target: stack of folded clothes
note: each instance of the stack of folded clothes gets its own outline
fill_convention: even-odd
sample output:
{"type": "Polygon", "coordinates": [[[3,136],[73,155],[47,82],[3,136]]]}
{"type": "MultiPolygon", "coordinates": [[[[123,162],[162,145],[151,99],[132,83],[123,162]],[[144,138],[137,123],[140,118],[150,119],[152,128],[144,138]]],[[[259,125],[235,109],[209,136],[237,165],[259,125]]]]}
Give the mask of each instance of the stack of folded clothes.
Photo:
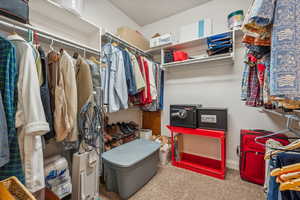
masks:
{"type": "Polygon", "coordinates": [[[138,138],[139,136],[139,131],[138,124],[134,123],[136,122],[131,122],[127,123],[123,122],[122,123],[118,122],[119,123],[107,125],[105,129],[106,130],[104,136],[105,147],[105,151],[107,151],[113,148],[129,142],[134,140],[138,138]]]}
{"type": "Polygon", "coordinates": [[[165,63],[169,63],[174,62],[174,51],[170,50],[169,51],[165,51],[164,60],[165,63]]]}
{"type": "Polygon", "coordinates": [[[207,40],[208,48],[207,52],[209,56],[221,54],[228,53],[232,52],[232,46],[233,48],[232,42],[233,44],[232,36],[232,32],[227,32],[229,33],[224,33],[208,37],[207,40]]]}

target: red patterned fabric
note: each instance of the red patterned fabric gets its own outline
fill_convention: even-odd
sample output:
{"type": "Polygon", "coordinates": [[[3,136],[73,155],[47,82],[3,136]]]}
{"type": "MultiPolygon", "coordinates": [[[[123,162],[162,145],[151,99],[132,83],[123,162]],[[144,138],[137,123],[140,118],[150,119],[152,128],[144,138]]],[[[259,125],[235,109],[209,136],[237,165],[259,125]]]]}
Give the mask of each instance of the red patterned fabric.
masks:
{"type": "Polygon", "coordinates": [[[150,89],[150,85],[149,72],[148,63],[142,58],[144,57],[139,56],[138,59],[139,66],[146,83],[146,87],[145,88],[140,94],[140,101],[141,105],[146,105],[152,103],[152,99],[150,89]]]}

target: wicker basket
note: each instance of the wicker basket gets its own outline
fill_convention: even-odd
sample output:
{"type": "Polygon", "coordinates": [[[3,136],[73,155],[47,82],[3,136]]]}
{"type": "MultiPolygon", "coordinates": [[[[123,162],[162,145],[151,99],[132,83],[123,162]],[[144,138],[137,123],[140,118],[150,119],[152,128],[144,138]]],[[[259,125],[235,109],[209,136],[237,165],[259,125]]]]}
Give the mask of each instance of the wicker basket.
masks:
{"type": "Polygon", "coordinates": [[[5,188],[14,196],[16,200],[36,200],[36,199],[25,187],[16,177],[11,177],[0,182],[2,182],[5,188]]]}

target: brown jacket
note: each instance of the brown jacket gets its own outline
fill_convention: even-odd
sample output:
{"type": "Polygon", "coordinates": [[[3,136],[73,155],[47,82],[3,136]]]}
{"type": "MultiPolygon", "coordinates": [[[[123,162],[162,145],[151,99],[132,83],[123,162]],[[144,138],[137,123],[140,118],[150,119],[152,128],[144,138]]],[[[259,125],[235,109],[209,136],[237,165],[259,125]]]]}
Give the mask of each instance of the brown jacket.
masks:
{"type": "Polygon", "coordinates": [[[88,101],[93,94],[93,86],[91,73],[89,65],[82,59],[84,58],[79,57],[76,64],[76,80],[78,99],[78,110],[79,114],[82,108],[88,101]]]}

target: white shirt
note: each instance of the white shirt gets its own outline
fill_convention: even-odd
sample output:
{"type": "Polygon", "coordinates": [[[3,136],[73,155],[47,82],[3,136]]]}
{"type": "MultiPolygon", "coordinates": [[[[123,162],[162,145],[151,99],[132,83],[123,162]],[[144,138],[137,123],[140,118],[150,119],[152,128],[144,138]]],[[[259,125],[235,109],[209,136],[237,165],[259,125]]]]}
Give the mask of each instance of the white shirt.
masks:
{"type": "Polygon", "coordinates": [[[155,67],[154,63],[145,58],[146,62],[147,60],[149,71],[149,75],[150,87],[150,91],[152,99],[152,100],[156,100],[158,95],[157,94],[157,90],[156,83],[155,79],[154,70],[153,68],[155,67]]]}

